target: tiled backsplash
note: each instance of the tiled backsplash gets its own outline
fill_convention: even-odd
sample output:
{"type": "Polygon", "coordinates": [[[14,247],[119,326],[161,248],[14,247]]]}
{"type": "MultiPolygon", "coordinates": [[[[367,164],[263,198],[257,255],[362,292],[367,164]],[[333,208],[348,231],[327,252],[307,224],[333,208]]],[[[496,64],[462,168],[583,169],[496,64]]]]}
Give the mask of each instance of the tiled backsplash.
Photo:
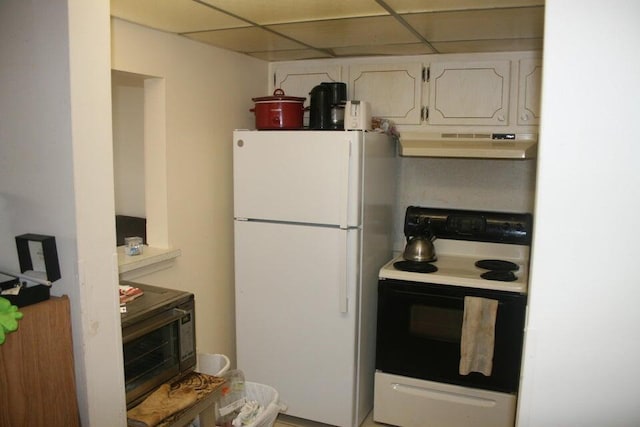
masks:
{"type": "Polygon", "coordinates": [[[394,250],[402,250],[404,246],[403,224],[406,207],[412,205],[435,207],[497,211],[533,212],[536,170],[536,160],[454,159],[430,158],[412,158],[400,157],[398,161],[398,186],[396,204],[394,214],[394,250]]]}

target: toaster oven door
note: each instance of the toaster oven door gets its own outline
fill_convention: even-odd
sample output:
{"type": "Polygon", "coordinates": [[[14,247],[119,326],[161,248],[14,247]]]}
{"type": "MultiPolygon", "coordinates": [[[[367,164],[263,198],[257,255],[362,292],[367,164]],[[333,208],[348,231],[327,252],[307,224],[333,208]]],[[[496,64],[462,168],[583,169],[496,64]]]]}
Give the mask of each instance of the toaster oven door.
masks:
{"type": "Polygon", "coordinates": [[[132,407],[150,392],[163,383],[181,375],[181,328],[186,318],[190,320],[190,312],[179,308],[172,308],[140,323],[132,325],[123,330],[123,344],[124,366],[126,396],[127,406],[132,407]]]}

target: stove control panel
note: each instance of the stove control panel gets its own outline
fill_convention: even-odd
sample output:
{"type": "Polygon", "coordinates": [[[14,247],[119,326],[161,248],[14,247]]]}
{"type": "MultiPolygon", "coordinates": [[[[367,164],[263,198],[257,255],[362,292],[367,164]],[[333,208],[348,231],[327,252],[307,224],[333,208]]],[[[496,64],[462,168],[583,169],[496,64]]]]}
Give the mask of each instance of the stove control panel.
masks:
{"type": "Polygon", "coordinates": [[[526,245],[530,245],[531,241],[533,219],[531,214],[525,213],[517,213],[447,209],[410,206],[406,211],[404,228],[405,236],[432,235],[438,238],[526,245]]]}

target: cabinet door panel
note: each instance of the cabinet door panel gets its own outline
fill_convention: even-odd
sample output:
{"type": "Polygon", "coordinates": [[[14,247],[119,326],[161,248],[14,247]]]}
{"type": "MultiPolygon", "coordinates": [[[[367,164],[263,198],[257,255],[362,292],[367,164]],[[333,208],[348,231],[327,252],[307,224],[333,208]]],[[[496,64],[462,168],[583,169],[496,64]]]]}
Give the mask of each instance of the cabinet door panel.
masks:
{"type": "Polygon", "coordinates": [[[542,76],[542,61],[539,59],[522,59],[519,64],[519,86],[518,109],[518,125],[535,125],[539,124],[540,114],[540,92],[542,76]]]}
{"type": "MultiPolygon", "coordinates": [[[[4,344],[0,345],[0,426],[57,426],[74,427],[79,426],[79,415],[77,402],[75,376],[72,351],[73,347],[71,330],[70,305],[68,296],[61,296],[20,308],[24,316],[17,331],[8,335],[4,344]]],[[[124,402],[124,388],[121,402],[124,402]]],[[[119,425],[115,420],[113,425],[119,425]]]]}
{"type": "Polygon", "coordinates": [[[435,63],[430,66],[429,124],[436,125],[508,125],[510,70],[510,61],[493,61],[489,62],[435,63]]]}
{"type": "Polygon", "coordinates": [[[391,64],[353,65],[349,67],[349,81],[348,88],[350,95],[350,99],[368,101],[371,105],[372,116],[387,118],[399,124],[420,124],[421,97],[422,91],[422,63],[407,63],[405,64],[391,64]]]}
{"type": "MultiPolygon", "coordinates": [[[[280,66],[274,70],[274,78],[272,91],[278,88],[282,89],[287,96],[306,97],[304,107],[310,107],[310,98],[309,94],[314,87],[324,82],[341,82],[341,66],[328,64],[320,66],[304,66],[286,65],[280,66]]],[[[303,120],[303,125],[308,128],[309,122],[309,110],[305,109],[303,120]]]]}
{"type": "Polygon", "coordinates": [[[338,65],[312,66],[297,67],[288,65],[280,67],[275,70],[274,89],[281,88],[287,96],[306,97],[308,106],[309,94],[313,87],[323,82],[337,82],[341,81],[341,67],[338,65]]]}

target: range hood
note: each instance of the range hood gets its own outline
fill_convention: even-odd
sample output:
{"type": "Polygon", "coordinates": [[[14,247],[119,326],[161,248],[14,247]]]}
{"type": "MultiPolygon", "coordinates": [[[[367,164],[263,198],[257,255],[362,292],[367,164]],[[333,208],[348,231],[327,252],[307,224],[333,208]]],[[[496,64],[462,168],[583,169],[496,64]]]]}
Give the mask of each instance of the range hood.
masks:
{"type": "Polygon", "coordinates": [[[400,136],[400,155],[407,157],[429,157],[507,159],[528,159],[535,158],[537,153],[537,134],[497,133],[437,133],[415,132],[402,132],[400,136]]]}

